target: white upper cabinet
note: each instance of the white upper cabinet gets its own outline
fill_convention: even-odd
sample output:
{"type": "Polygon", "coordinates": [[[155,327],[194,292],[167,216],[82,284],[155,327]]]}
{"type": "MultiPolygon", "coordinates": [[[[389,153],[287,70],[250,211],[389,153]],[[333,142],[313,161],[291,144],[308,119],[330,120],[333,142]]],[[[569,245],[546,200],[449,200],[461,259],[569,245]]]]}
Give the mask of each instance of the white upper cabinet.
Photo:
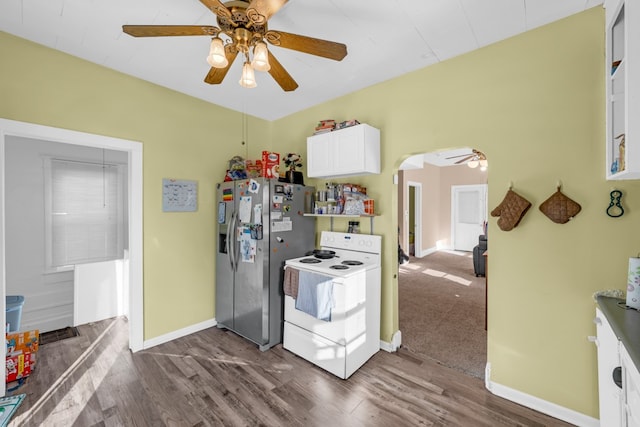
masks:
{"type": "Polygon", "coordinates": [[[640,5],[639,1],[623,0],[605,0],[606,18],[606,60],[605,64],[606,108],[606,177],[611,180],[626,179],[640,179],[640,108],[640,24],[640,5]]]}
{"type": "Polygon", "coordinates": [[[322,134],[307,137],[307,176],[312,177],[341,177],[380,173],[380,131],[366,124],[361,124],[322,134]]]}

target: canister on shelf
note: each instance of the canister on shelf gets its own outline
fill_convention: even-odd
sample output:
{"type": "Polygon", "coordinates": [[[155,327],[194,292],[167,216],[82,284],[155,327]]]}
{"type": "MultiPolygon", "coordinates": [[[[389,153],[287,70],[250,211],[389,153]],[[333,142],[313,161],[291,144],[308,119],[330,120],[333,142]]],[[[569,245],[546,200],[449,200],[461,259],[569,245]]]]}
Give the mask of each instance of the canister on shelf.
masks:
{"type": "Polygon", "coordinates": [[[365,214],[372,215],[374,215],[374,200],[372,199],[366,199],[365,201],[364,199],[364,204],[365,214]]]}

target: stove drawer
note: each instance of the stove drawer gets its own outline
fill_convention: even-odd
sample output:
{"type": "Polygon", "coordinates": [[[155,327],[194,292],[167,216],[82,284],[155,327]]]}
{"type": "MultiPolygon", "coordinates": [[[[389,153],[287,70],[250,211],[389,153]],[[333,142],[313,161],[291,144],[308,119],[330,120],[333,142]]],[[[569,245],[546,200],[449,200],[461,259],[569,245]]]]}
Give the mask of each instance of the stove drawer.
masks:
{"type": "Polygon", "coordinates": [[[344,345],[366,334],[366,316],[365,289],[364,285],[359,287],[352,285],[350,281],[348,286],[340,284],[334,284],[334,295],[335,307],[332,308],[331,321],[323,321],[295,308],[295,300],[290,296],[285,296],[285,305],[284,320],[299,327],[319,335],[340,345],[344,345]]]}
{"type": "Polygon", "coordinates": [[[285,321],[284,325],[283,348],[284,348],[318,366],[343,379],[346,379],[346,346],[338,344],[285,321]]]}

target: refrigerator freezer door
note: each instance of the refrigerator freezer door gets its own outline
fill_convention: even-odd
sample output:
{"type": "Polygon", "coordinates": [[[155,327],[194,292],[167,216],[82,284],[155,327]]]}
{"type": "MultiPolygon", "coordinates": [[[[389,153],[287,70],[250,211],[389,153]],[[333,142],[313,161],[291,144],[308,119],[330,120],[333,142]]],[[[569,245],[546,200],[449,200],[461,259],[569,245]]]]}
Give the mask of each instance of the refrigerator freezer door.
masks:
{"type": "Polygon", "coordinates": [[[216,247],[216,281],[215,304],[215,315],[218,325],[233,329],[234,325],[233,301],[234,299],[234,274],[231,254],[233,249],[232,240],[234,235],[232,225],[234,218],[235,206],[234,208],[235,193],[234,182],[225,182],[218,185],[217,193],[218,211],[218,231],[216,247]]]}

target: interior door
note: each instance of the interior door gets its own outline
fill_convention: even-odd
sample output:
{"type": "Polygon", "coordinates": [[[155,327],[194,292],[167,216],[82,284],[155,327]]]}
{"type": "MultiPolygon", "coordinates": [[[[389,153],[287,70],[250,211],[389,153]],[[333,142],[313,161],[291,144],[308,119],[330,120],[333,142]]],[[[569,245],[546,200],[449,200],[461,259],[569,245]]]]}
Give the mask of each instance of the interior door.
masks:
{"type": "Polygon", "coordinates": [[[454,250],[471,251],[478,243],[478,236],[483,234],[483,226],[487,218],[487,184],[480,185],[469,185],[451,186],[452,210],[452,241],[454,250]]]}

